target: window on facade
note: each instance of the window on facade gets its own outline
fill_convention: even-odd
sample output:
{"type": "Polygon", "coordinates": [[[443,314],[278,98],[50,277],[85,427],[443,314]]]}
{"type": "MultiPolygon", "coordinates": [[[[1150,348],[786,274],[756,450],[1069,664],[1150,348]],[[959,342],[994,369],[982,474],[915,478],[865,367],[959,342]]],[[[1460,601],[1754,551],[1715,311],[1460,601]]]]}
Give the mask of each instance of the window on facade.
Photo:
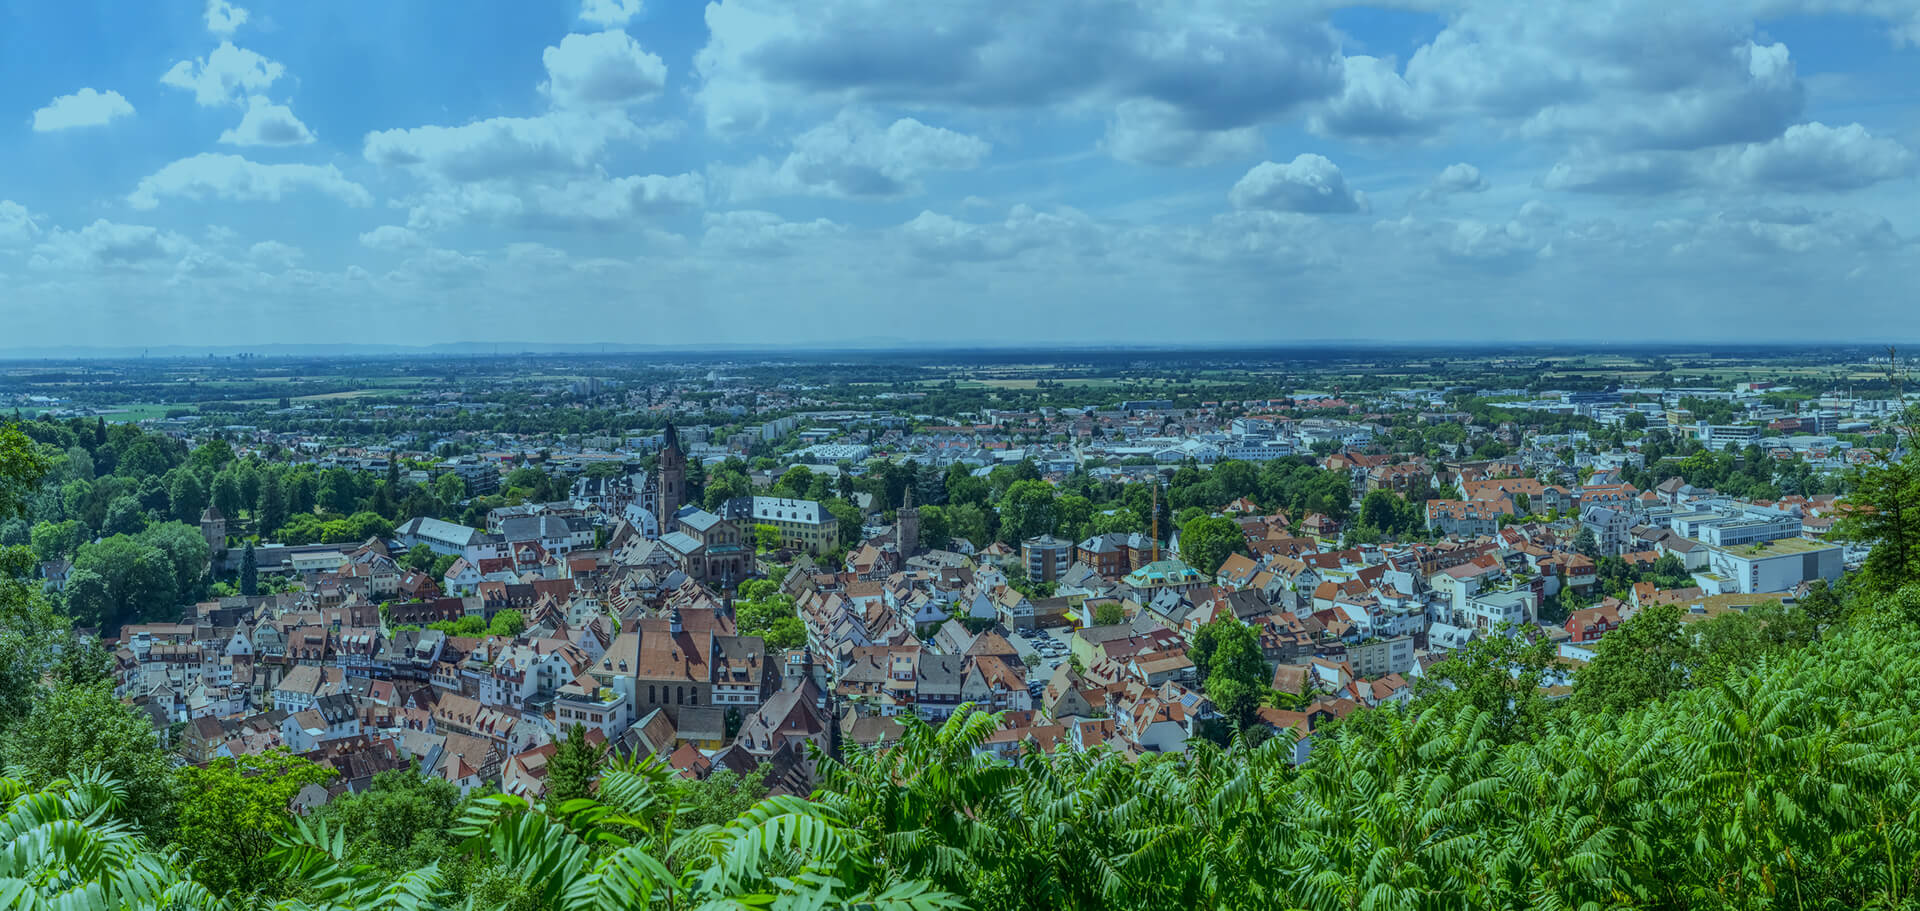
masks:
{"type": "Polygon", "coordinates": [[[698,695],[697,688],[690,692],[689,705],[698,706],[698,695]]]}

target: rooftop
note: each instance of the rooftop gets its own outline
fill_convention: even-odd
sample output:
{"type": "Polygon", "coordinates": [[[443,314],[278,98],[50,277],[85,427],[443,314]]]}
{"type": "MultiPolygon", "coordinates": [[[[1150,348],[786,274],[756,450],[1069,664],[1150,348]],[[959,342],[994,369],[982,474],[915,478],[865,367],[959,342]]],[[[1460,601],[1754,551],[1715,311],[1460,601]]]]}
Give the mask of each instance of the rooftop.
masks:
{"type": "Polygon", "coordinates": [[[1727,547],[1708,545],[1712,550],[1734,556],[1752,559],[1803,554],[1829,550],[1839,550],[1839,545],[1811,539],[1797,538],[1785,538],[1758,544],[1746,544],[1727,547]]]}

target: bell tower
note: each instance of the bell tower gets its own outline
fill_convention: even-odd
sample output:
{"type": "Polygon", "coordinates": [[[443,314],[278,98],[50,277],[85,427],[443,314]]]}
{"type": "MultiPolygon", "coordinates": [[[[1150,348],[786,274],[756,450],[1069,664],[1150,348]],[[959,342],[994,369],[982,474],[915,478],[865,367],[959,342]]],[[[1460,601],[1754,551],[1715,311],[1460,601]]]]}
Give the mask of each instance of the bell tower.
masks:
{"type": "Polygon", "coordinates": [[[674,530],[673,518],[685,501],[686,461],[678,439],[677,430],[670,422],[665,428],[663,445],[658,461],[657,517],[661,534],[666,534],[674,530]]]}

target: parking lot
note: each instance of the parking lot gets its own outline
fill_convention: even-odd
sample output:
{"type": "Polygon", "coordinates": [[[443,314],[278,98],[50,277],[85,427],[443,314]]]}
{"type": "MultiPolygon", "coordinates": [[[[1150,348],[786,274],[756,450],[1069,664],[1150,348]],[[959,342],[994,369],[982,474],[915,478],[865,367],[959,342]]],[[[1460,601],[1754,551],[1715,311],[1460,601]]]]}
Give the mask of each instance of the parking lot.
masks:
{"type": "Polygon", "coordinates": [[[1071,631],[1064,628],[1025,630],[1017,632],[1009,638],[1015,649],[1023,658],[1030,653],[1040,656],[1040,663],[1028,670],[1029,689],[1036,698],[1057,669],[1068,661],[1071,631]]]}

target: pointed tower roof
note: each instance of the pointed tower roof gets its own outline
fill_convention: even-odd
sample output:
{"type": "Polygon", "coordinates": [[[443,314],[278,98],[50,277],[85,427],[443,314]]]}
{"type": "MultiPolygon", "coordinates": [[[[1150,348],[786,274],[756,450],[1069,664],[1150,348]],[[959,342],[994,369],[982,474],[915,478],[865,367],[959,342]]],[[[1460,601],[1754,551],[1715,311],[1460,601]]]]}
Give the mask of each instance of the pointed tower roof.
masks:
{"type": "Polygon", "coordinates": [[[225,521],[226,517],[217,507],[210,504],[203,511],[200,522],[225,521]]]}
{"type": "Polygon", "coordinates": [[[677,433],[677,430],[673,422],[668,422],[665,428],[664,435],[663,450],[667,451],[680,452],[680,446],[677,433]]]}

